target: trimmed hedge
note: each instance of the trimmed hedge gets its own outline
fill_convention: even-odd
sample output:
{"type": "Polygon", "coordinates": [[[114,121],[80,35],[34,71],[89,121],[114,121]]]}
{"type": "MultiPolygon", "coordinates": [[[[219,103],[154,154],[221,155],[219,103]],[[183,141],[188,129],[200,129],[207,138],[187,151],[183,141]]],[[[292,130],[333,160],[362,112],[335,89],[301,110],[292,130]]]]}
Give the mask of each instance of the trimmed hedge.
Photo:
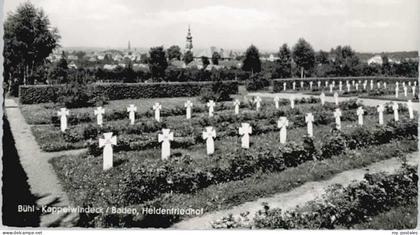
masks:
{"type": "MultiPolygon", "coordinates": [[[[111,100],[126,99],[149,98],[170,97],[199,96],[201,88],[208,88],[212,89],[214,85],[219,84],[214,82],[186,82],[184,83],[178,82],[172,83],[137,83],[131,84],[119,83],[97,84],[87,85],[93,87],[93,93],[97,96],[105,96],[111,100]]],[[[51,102],[56,102],[58,97],[58,91],[64,87],[63,85],[24,85],[19,87],[19,91],[20,103],[25,104],[33,104],[51,102]]],[[[238,91],[238,82],[234,81],[224,81],[220,87],[228,93],[231,94],[236,94],[238,91]]]]}
{"type": "Polygon", "coordinates": [[[388,82],[405,82],[412,81],[410,82],[418,81],[418,78],[396,77],[327,77],[329,78],[322,77],[316,78],[318,77],[312,77],[308,78],[298,78],[276,79],[273,80],[273,92],[279,92],[283,91],[283,83],[286,82],[288,89],[292,86],[292,82],[295,81],[296,83],[296,89],[300,89],[300,82],[303,81],[305,86],[309,86],[309,82],[313,80],[313,87],[316,88],[317,86],[317,81],[321,81],[323,87],[325,81],[336,81],[337,85],[339,81],[343,81],[343,90],[345,90],[345,81],[350,81],[354,80],[356,81],[360,80],[365,81],[363,80],[368,80],[370,85],[370,80],[374,80],[375,86],[377,81],[388,82]]]}

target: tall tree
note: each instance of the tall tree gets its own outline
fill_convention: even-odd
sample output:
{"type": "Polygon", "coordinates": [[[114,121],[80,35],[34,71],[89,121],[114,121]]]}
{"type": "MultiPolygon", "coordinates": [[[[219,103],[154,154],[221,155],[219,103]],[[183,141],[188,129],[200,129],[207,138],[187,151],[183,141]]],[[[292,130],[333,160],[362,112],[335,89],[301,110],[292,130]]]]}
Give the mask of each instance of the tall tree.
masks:
{"type": "Polygon", "coordinates": [[[161,78],[163,79],[165,74],[165,70],[168,66],[168,64],[163,46],[159,46],[161,47],[152,47],[149,52],[149,56],[148,63],[152,78],[161,78]]]}
{"type": "Polygon", "coordinates": [[[193,54],[192,52],[188,50],[188,52],[187,50],[184,54],[183,60],[185,63],[187,65],[194,60],[193,54]]]}
{"type": "Polygon", "coordinates": [[[253,45],[252,45],[246,50],[245,54],[245,58],[243,62],[242,70],[246,71],[250,71],[252,73],[261,71],[261,64],[259,50],[253,45]]]}
{"type": "Polygon", "coordinates": [[[52,28],[49,20],[42,9],[36,9],[33,4],[29,2],[25,2],[19,6],[15,12],[8,15],[4,23],[4,49],[3,53],[4,59],[4,76],[6,81],[13,77],[16,84],[33,84],[32,74],[46,63],[46,59],[50,54],[58,45],[60,37],[56,28],[52,28]]]}
{"type": "Polygon", "coordinates": [[[220,54],[216,51],[214,51],[212,55],[212,59],[211,57],[212,62],[214,65],[218,65],[219,63],[219,61],[221,58],[220,54]]]}
{"type": "Polygon", "coordinates": [[[273,74],[272,76],[278,78],[284,78],[291,77],[291,63],[292,61],[291,56],[291,52],[287,44],[283,44],[280,48],[279,51],[278,56],[279,54],[279,59],[276,61],[274,69],[273,74]]]}
{"type": "Polygon", "coordinates": [[[176,45],[172,45],[174,46],[169,47],[167,50],[168,59],[170,60],[175,59],[180,60],[182,55],[180,47],[176,45]]]}
{"type": "Polygon", "coordinates": [[[357,76],[358,74],[358,67],[360,63],[360,61],[354,50],[349,46],[338,46],[334,49],[332,49],[330,54],[334,57],[334,61],[332,62],[334,71],[336,76],[357,76]]]}
{"type": "Polygon", "coordinates": [[[303,77],[305,70],[309,75],[309,72],[313,69],[315,62],[315,54],[314,50],[310,44],[304,39],[300,38],[293,48],[293,52],[292,54],[294,62],[296,63],[299,68],[300,66],[301,73],[301,77],[303,77]]]}

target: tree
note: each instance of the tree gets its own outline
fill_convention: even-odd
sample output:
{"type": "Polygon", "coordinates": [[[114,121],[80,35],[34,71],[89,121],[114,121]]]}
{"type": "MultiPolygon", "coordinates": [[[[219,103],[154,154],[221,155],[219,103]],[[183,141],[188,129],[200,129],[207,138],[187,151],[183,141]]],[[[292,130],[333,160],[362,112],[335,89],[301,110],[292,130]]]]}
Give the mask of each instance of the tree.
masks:
{"type": "Polygon", "coordinates": [[[322,50],[320,50],[319,53],[316,54],[315,59],[317,65],[321,65],[328,64],[329,62],[329,58],[328,60],[329,55],[328,52],[326,52],[322,50]]]}
{"type": "Polygon", "coordinates": [[[273,72],[272,77],[277,78],[284,78],[291,77],[291,52],[287,44],[283,44],[280,48],[279,51],[279,55],[278,53],[279,58],[276,62],[274,67],[274,71],[273,72]]]}
{"type": "Polygon", "coordinates": [[[313,69],[315,62],[315,54],[314,50],[310,44],[302,38],[300,38],[293,48],[293,52],[292,54],[294,62],[300,67],[301,71],[301,77],[303,77],[305,70],[307,74],[311,74],[309,72],[313,69]]]}
{"type": "Polygon", "coordinates": [[[64,51],[62,51],[62,54],[60,60],[50,69],[49,76],[50,79],[55,82],[58,83],[62,84],[63,83],[67,83],[68,74],[69,70],[68,66],[67,57],[64,51]]]}
{"type": "Polygon", "coordinates": [[[33,84],[33,79],[32,74],[46,64],[46,59],[50,54],[58,45],[60,37],[56,28],[52,28],[49,20],[42,9],[36,9],[33,4],[29,2],[25,2],[19,6],[15,12],[8,15],[4,23],[4,49],[3,53],[4,59],[4,74],[5,81],[10,81],[12,77],[17,84],[33,84]]]}
{"type": "Polygon", "coordinates": [[[252,45],[246,50],[245,54],[245,58],[243,62],[242,70],[246,71],[250,71],[252,73],[261,71],[261,64],[259,50],[253,45],[252,45]]]}
{"type": "Polygon", "coordinates": [[[334,59],[331,63],[333,67],[332,70],[334,76],[358,76],[359,74],[360,66],[360,61],[356,54],[356,52],[349,46],[337,46],[336,48],[331,50],[331,55],[334,59]]]}
{"type": "Polygon", "coordinates": [[[174,45],[170,47],[167,50],[168,59],[170,60],[175,59],[180,60],[182,55],[181,50],[179,46],[174,45]]]}
{"type": "Polygon", "coordinates": [[[212,55],[212,58],[211,58],[213,65],[218,65],[219,63],[219,61],[221,58],[220,54],[218,52],[214,51],[212,55]]]}
{"type": "Polygon", "coordinates": [[[187,65],[194,60],[193,55],[194,54],[190,51],[186,51],[184,54],[184,55],[183,59],[186,65],[187,65]]]}
{"type": "Polygon", "coordinates": [[[163,46],[159,46],[161,47],[152,47],[149,52],[150,56],[148,60],[148,63],[152,78],[164,78],[165,73],[165,69],[168,67],[168,64],[163,46]]]}
{"type": "Polygon", "coordinates": [[[206,56],[202,56],[201,59],[203,66],[204,70],[210,63],[209,58],[206,56]]]}

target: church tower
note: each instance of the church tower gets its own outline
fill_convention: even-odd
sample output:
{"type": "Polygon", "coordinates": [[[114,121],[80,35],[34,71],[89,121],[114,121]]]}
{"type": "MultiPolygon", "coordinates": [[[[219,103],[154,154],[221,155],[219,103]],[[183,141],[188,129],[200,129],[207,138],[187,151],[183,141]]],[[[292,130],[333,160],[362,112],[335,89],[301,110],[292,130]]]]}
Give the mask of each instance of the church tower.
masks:
{"type": "Polygon", "coordinates": [[[190,30],[190,26],[188,26],[188,31],[186,39],[186,45],[185,47],[186,51],[191,51],[193,47],[192,40],[191,32],[190,30]]]}

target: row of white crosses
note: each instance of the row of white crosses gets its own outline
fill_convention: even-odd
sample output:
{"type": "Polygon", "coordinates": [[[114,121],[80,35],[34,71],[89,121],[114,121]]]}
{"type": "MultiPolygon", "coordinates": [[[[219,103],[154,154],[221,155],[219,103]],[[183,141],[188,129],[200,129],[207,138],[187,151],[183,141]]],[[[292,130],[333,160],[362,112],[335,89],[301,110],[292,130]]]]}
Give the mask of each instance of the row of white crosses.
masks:
{"type": "MultiPolygon", "coordinates": [[[[117,140],[116,136],[112,136],[112,133],[104,133],[104,139],[99,139],[99,147],[104,147],[103,152],[103,171],[112,168],[113,162],[113,154],[112,145],[116,145],[117,140]]],[[[162,143],[161,150],[161,159],[164,160],[168,159],[170,155],[170,142],[174,140],[174,134],[168,129],[162,129],[162,134],[158,134],[158,141],[162,143]]],[[[214,138],[216,138],[216,132],[214,128],[210,126],[211,127],[206,127],[202,134],[202,138],[206,140],[207,154],[210,155],[214,153],[214,138]]],[[[239,134],[241,137],[241,147],[247,149],[249,148],[250,142],[250,134],[252,134],[252,127],[247,123],[242,123],[239,129],[239,134]]],[[[280,143],[285,145],[287,137],[287,128],[289,124],[287,117],[280,117],[277,125],[280,130],[280,143]]],[[[305,116],[305,121],[307,124],[307,134],[311,137],[313,137],[313,127],[314,117],[312,113],[307,113],[305,116]]],[[[338,107],[333,114],[334,116],[337,129],[341,129],[341,120],[342,112],[338,107]]],[[[358,124],[363,126],[363,116],[365,112],[362,107],[357,108],[358,124]]],[[[379,124],[383,126],[383,117],[384,107],[382,104],[378,106],[377,110],[379,114],[379,124]]],[[[394,120],[399,122],[398,105],[395,101],[392,106],[394,113],[394,120]]],[[[412,103],[410,100],[407,105],[408,107],[410,119],[414,118],[412,103]]],[[[62,109],[61,112],[65,112],[62,109]]]]}
{"type": "MultiPolygon", "coordinates": [[[[416,92],[416,81],[415,81],[413,86],[411,86],[411,83],[410,81],[408,85],[409,87],[410,85],[412,89],[411,88],[412,92],[412,95],[415,96],[416,92]]],[[[404,95],[406,98],[408,95],[408,88],[405,84],[405,82],[402,83],[404,95]]],[[[396,82],[395,89],[395,97],[398,98],[399,96],[399,82],[396,82]]]]}
{"type": "MultiPolygon", "coordinates": [[[[357,83],[354,79],[351,84],[350,84],[349,80],[346,80],[346,86],[347,92],[350,92],[351,88],[351,86],[354,86],[357,91],[359,90],[359,85],[361,84],[363,85],[363,89],[366,90],[368,82],[366,79],[363,83],[360,79],[357,83]]],[[[332,93],[336,83],[334,80],[330,85],[328,81],[325,81],[325,88],[329,88],[331,93],[332,93]]],[[[415,94],[417,82],[415,80],[412,87],[411,85],[411,81],[409,81],[407,86],[411,86],[413,95],[414,96],[415,94]]],[[[405,96],[407,96],[407,89],[408,89],[405,84],[405,82],[402,82],[405,96]]],[[[374,90],[374,81],[370,79],[370,90],[374,90]]],[[[339,92],[343,91],[343,85],[342,81],[339,81],[339,92]]],[[[292,89],[296,91],[296,83],[294,80],[292,83],[292,89]]],[[[287,83],[283,81],[283,90],[286,91],[287,89],[287,83]]],[[[309,87],[312,91],[313,84],[313,81],[309,81],[309,87]]],[[[387,82],[382,82],[383,88],[387,89],[387,82]]],[[[377,89],[381,88],[381,83],[379,80],[377,83],[377,89]]],[[[317,81],[317,84],[318,88],[321,88],[321,81],[317,81]]],[[[305,88],[303,86],[304,82],[302,80],[300,83],[301,88],[305,88]]],[[[398,90],[398,82],[396,82],[396,90],[398,90]]],[[[397,93],[396,96],[398,97],[397,93]]]]}

